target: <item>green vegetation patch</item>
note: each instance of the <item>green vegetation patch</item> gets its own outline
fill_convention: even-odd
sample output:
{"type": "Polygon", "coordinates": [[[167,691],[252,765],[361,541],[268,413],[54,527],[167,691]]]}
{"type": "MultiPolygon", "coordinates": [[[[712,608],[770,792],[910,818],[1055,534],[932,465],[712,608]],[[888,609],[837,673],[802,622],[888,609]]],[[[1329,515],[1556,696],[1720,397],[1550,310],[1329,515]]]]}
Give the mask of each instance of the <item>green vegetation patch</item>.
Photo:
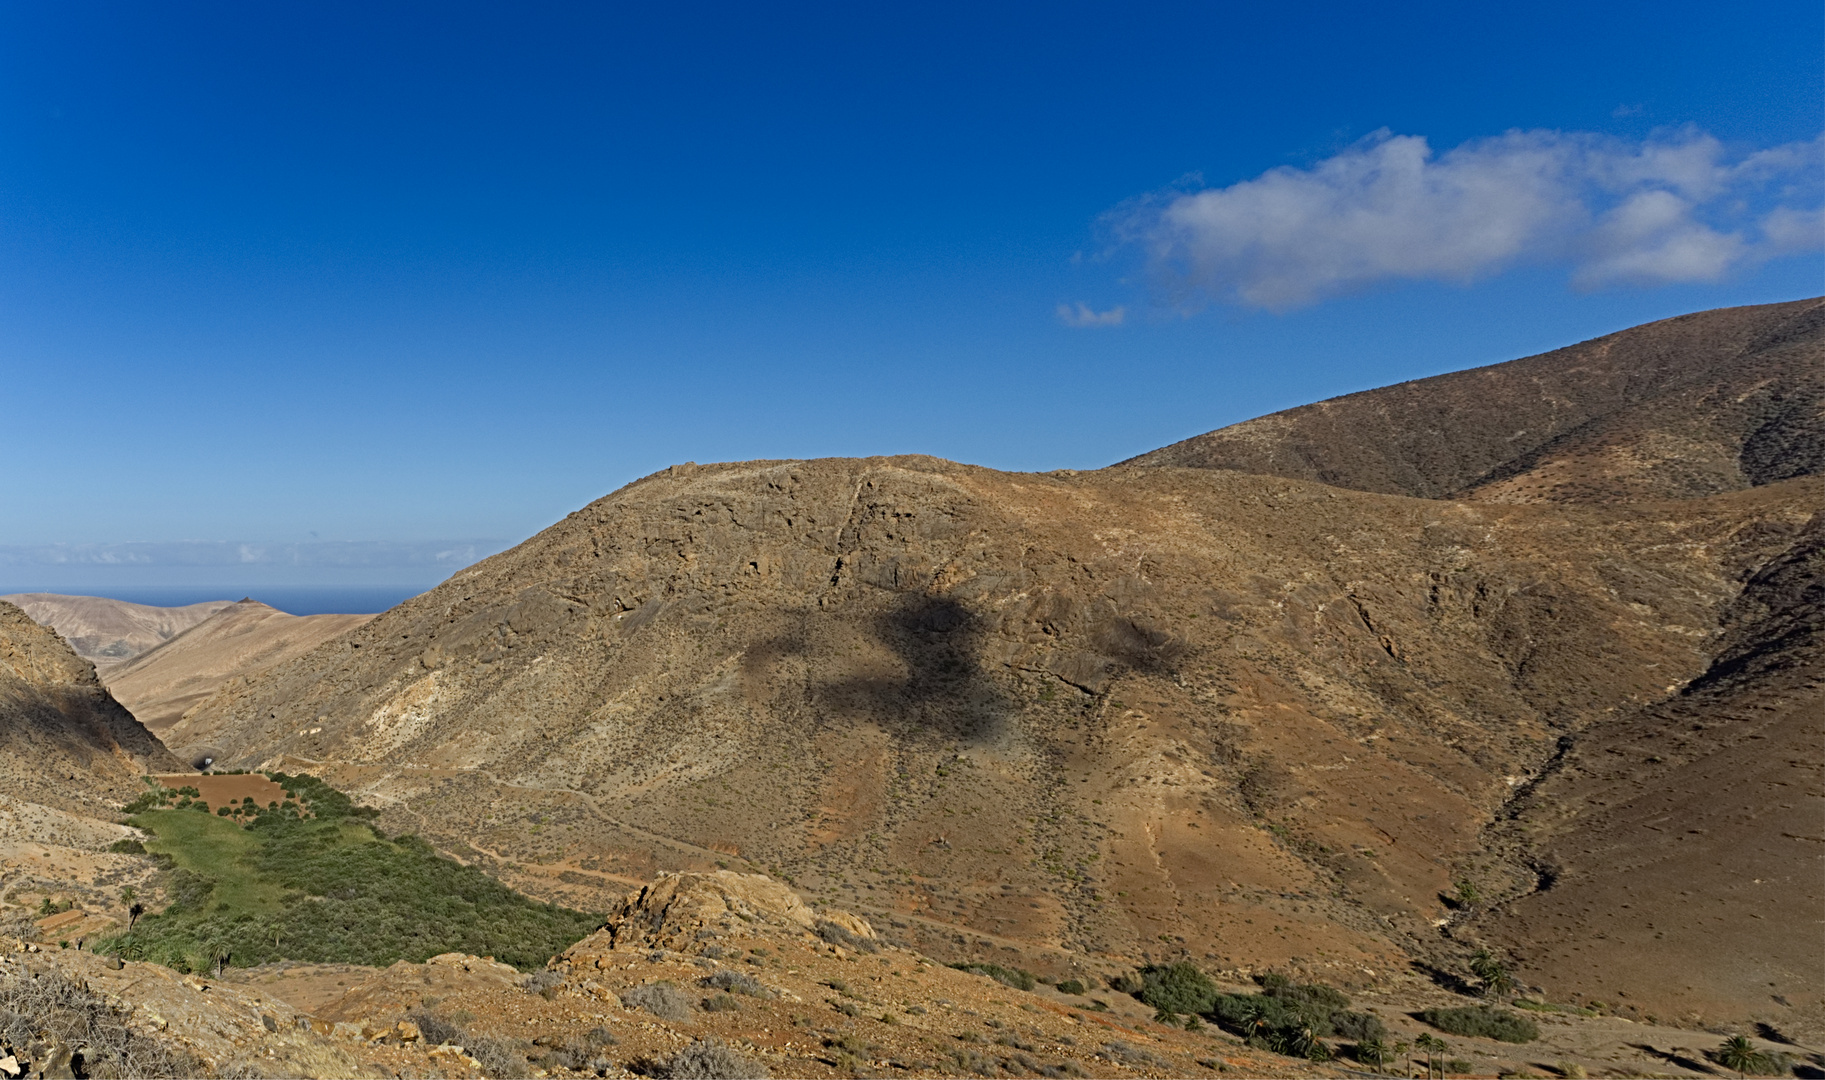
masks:
{"type": "Polygon", "coordinates": [[[1296,984],[1284,976],[1271,973],[1257,978],[1263,991],[1255,994],[1226,994],[1202,971],[1189,962],[1144,967],[1138,974],[1119,977],[1112,985],[1155,1008],[1158,1021],[1175,1023],[1178,1015],[1207,1019],[1257,1047],[1285,1055],[1328,1061],[1333,1053],[1322,1040],[1330,1036],[1355,1040],[1371,1057],[1378,1053],[1388,1034],[1380,1019],[1369,1013],[1349,1011],[1350,998],[1334,988],[1320,984],[1296,984]]]}
{"type": "Polygon", "coordinates": [[[948,965],[954,969],[982,975],[996,980],[1012,988],[1024,991],[1032,991],[1037,983],[1037,978],[1031,972],[1021,969],[1004,967],[993,963],[981,962],[968,962],[948,965]]]}
{"type": "Polygon", "coordinates": [[[1485,1006],[1450,1008],[1430,1008],[1415,1014],[1418,1019],[1439,1030],[1460,1036],[1486,1038],[1513,1043],[1523,1043],[1536,1040],[1539,1036],[1539,1026],[1532,1020],[1511,1011],[1485,1006]]]}
{"type": "Polygon", "coordinates": [[[285,959],[385,966],[400,960],[419,962],[446,951],[489,956],[529,971],[600,925],[596,916],[529,900],[479,871],[444,858],[415,836],[386,839],[368,821],[376,815],[314,777],[272,773],[288,798],[261,808],[250,802],[214,810],[184,791],[149,792],[133,805],[131,823],[156,835],[147,848],[171,862],[166,888],[173,900],[164,911],[143,917],[129,932],[104,943],[104,950],[197,973],[222,963],[246,967],[285,959]]]}
{"type": "Polygon", "coordinates": [[[1219,993],[1215,984],[1196,966],[1186,961],[1169,965],[1151,965],[1141,970],[1142,986],[1136,996],[1144,1003],[1163,1013],[1199,1015],[1210,1012],[1219,993]]]}

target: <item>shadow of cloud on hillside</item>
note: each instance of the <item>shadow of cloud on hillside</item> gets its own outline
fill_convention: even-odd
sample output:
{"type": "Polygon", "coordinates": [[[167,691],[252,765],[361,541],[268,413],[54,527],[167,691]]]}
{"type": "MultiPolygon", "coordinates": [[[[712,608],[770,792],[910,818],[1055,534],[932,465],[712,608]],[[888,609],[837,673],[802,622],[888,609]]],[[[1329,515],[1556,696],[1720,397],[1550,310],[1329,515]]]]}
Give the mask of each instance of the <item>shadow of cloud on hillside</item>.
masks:
{"type": "Polygon", "coordinates": [[[908,596],[873,618],[870,630],[874,638],[894,654],[906,674],[896,678],[854,676],[813,683],[813,700],[838,712],[870,720],[886,731],[905,736],[925,736],[977,742],[990,737],[1016,705],[986,674],[979,660],[987,639],[982,620],[961,603],[945,597],[908,596]]]}

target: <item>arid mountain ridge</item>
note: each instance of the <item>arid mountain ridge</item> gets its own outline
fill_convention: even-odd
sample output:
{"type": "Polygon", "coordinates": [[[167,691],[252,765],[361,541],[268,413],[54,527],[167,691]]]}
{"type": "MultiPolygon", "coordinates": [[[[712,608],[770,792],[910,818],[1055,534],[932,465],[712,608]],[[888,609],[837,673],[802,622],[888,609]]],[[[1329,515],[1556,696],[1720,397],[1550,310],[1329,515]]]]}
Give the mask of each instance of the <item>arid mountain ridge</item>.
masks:
{"type": "Polygon", "coordinates": [[[165,731],[189,709],[211,696],[229,679],[251,677],[261,670],[305,653],[373,617],[365,614],[292,615],[249,598],[221,609],[206,620],[140,654],[110,667],[105,676],[110,691],[156,734],[165,731]]]}
{"type": "Polygon", "coordinates": [[[1223,468],[1426,498],[1604,503],[1637,498],[1691,498],[1813,474],[1825,469],[1825,368],[1819,348],[1825,301],[1813,300],[1702,312],[1641,326],[1534,357],[1348,395],[1226,427],[1134,458],[1127,465],[1223,468]]]}
{"type": "Polygon", "coordinates": [[[37,593],[0,596],[0,600],[15,604],[41,624],[55,628],[78,655],[104,669],[135,657],[178,635],[230,606],[230,601],[211,601],[178,607],[159,607],[100,597],[37,593]]]}
{"type": "Polygon", "coordinates": [[[0,599],[14,599],[36,621],[57,631],[78,655],[92,662],[111,694],[153,732],[161,732],[177,721],[185,710],[206,699],[230,679],[245,678],[265,668],[302,654],[373,616],[364,614],[292,615],[255,600],[213,601],[176,608],[160,608],[101,597],[38,593],[0,599]]]}
{"type": "Polygon", "coordinates": [[[1818,789],[1817,527],[1824,509],[1821,300],[1687,315],[1523,361],[1352,396],[1236,426],[1096,473],[1008,474],[920,457],[679,466],[634,483],[370,623],[209,698],[167,733],[173,747],[243,765],[312,766],[388,808],[388,818],[527,887],[586,907],[657,871],[735,862],[788,877],[808,896],[859,908],[927,951],[967,956],[1012,950],[1039,967],[1073,955],[1188,956],[1219,968],[1287,967],[1343,983],[1390,978],[1414,960],[1447,968],[1476,943],[1504,944],[1551,994],[1627,999],[1638,1012],[1818,1023],[1813,957],[1793,950],[1822,910],[1804,816],[1818,789]],[[1729,894],[1736,937],[1704,932],[1700,898],[1666,899],[1651,950],[1602,934],[1649,920],[1619,913],[1632,878],[1776,884],[1729,894]],[[1601,855],[1628,813],[1690,815],[1729,816],[1712,840],[1639,847],[1640,861],[1601,855]],[[1748,743],[1797,755],[1747,786],[1727,778],[1748,743]],[[1605,746],[1636,746],[1638,767],[1618,772],[1605,746]],[[1467,912],[1445,902],[1467,880],[1482,898],[1467,912]],[[1645,807],[1653,791],[1677,794],[1661,812],[1645,807]]]}
{"type": "Polygon", "coordinates": [[[390,612],[252,672],[226,633],[166,645],[162,686],[191,696],[163,736],[184,758],[312,770],[384,808],[386,828],[416,832],[530,892],[601,911],[658,871],[731,865],[788,879],[809,901],[860,910],[888,935],[944,959],[998,958],[1057,973],[1183,956],[1236,978],[1272,966],[1346,986],[1389,988],[1421,970],[1457,970],[1475,945],[1501,948],[1545,994],[1693,1024],[1723,1020],[1825,1031],[1816,984],[1818,727],[1821,710],[1821,301],[1687,315],[1542,356],[1291,410],[1091,473],[1011,474],[918,457],[678,466],[632,484],[390,612]],[[224,681],[214,690],[180,687],[185,665],[224,681]]]}

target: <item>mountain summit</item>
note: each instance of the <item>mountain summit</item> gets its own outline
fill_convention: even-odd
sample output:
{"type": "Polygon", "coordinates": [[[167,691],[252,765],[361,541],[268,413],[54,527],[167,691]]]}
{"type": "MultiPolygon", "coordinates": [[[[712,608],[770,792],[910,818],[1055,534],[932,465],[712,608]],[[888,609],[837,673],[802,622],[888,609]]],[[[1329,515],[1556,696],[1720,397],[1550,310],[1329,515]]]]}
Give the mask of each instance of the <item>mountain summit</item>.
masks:
{"type": "Polygon", "coordinates": [[[1537,356],[1348,395],[1232,425],[1131,459],[1126,465],[1213,468],[1320,481],[1338,487],[1432,498],[1599,503],[1648,498],[1690,498],[1757,486],[1825,470],[1825,298],[1701,312],[1641,326],[1537,356]]]}

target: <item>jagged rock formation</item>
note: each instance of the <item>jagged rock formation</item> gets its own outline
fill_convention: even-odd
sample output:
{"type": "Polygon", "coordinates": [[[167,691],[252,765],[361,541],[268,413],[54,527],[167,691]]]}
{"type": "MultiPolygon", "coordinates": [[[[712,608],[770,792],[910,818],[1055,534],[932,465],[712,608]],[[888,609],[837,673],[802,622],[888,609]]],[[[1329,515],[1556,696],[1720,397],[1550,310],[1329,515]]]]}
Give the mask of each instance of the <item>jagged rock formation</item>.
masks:
{"type": "Polygon", "coordinates": [[[182,771],[183,765],[102,687],[91,664],[77,656],[56,632],[35,622],[19,607],[0,601],[0,785],[7,795],[84,815],[105,816],[111,801],[130,798],[140,786],[138,777],[149,772],[182,771]]]}
{"type": "Polygon", "coordinates": [[[1605,502],[1639,498],[1690,498],[1825,471],[1825,300],[1816,299],[1702,312],[1641,326],[1542,355],[1344,396],[1232,425],[1140,456],[1125,464],[1228,469],[1318,481],[1342,487],[1427,497],[1519,501],[1605,502]]]}
{"type": "Polygon", "coordinates": [[[78,655],[104,669],[121,663],[151,649],[231,606],[231,601],[212,601],[178,607],[158,607],[99,597],[38,593],[0,596],[0,601],[14,603],[40,624],[55,628],[78,655]]]}
{"type": "Polygon", "coordinates": [[[367,614],[295,616],[248,598],[221,608],[210,617],[142,653],[108,668],[102,675],[112,694],[154,733],[168,729],[188,709],[203,701],[230,679],[245,679],[264,669],[307,652],[373,617],[367,614]]]}

